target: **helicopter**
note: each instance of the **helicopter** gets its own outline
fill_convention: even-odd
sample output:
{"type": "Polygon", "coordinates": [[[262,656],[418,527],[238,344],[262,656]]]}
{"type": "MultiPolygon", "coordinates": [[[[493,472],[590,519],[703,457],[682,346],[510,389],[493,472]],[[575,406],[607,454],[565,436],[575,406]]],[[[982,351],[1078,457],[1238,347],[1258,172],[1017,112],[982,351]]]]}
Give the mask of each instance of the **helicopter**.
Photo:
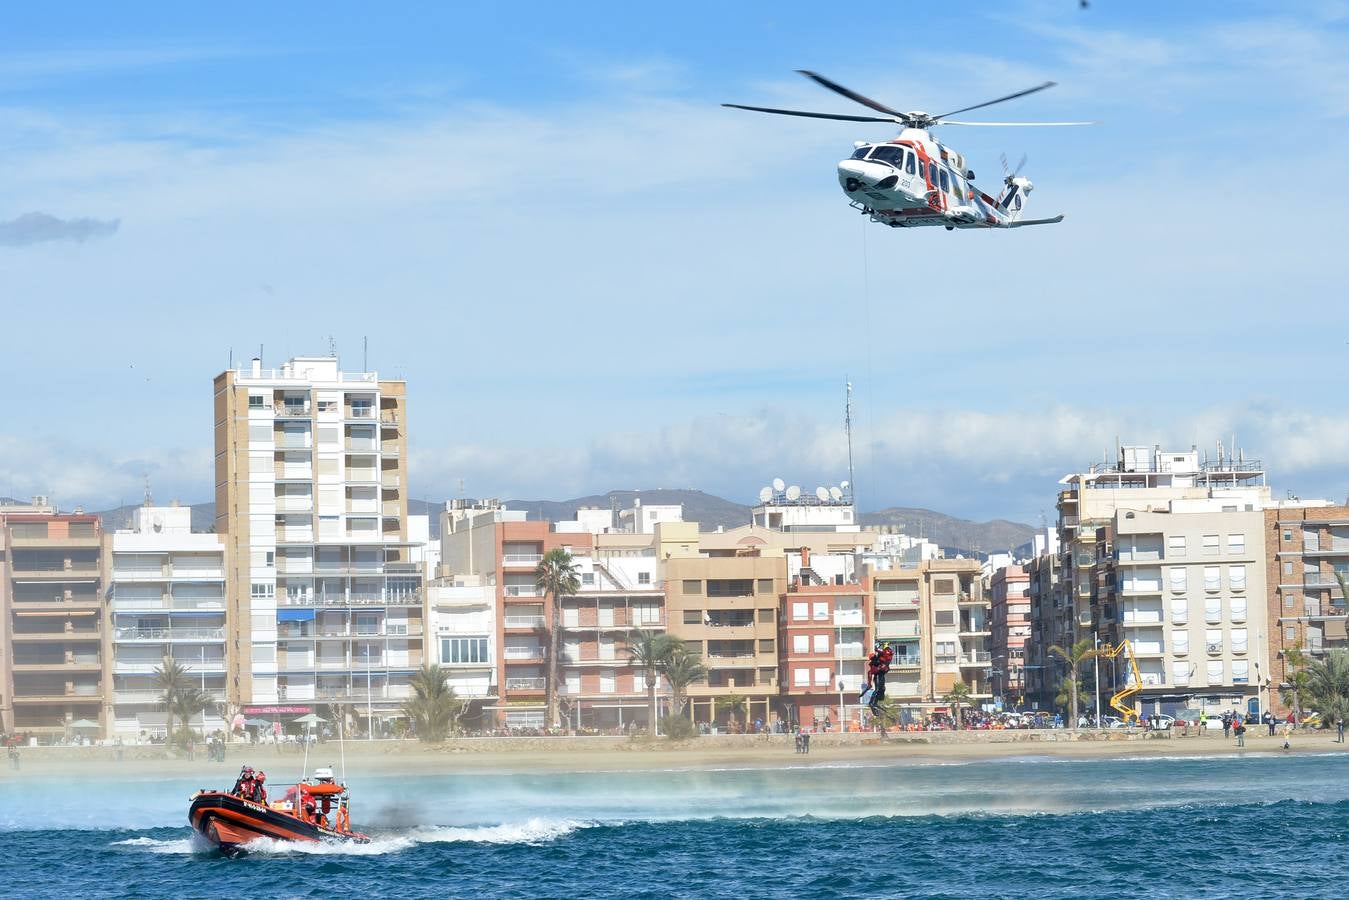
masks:
{"type": "Polygon", "coordinates": [[[1020,218],[1027,198],[1033,189],[1031,180],[1019,174],[1026,158],[1013,170],[1009,170],[1003,157],[1004,185],[996,199],[973,185],[975,175],[961,155],[933,138],[929,131],[936,125],[985,126],[1074,126],[1095,124],[1090,122],[977,122],[948,120],[952,116],[1022,97],[1056,86],[1051,81],[986,102],[936,115],[920,111],[901,112],[855,92],[808,69],[797,72],[828,89],[886,116],[882,117],[832,114],[725,103],[725,107],[775,114],[856,122],[888,122],[903,126],[898,138],[880,143],[857,141],[850,157],[837,164],[838,180],[852,207],[876,222],[897,228],[941,225],[948,229],[1014,228],[1062,222],[1064,215],[1035,219],[1020,218]]]}

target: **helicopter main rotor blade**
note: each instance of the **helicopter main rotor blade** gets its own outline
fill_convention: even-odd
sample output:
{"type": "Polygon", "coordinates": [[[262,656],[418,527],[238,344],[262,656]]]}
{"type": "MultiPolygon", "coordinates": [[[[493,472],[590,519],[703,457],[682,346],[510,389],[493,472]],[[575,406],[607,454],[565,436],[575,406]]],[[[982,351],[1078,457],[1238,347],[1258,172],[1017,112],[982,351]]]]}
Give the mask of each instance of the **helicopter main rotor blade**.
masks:
{"type": "Polygon", "coordinates": [[[993,127],[1046,127],[1069,126],[1091,126],[1099,123],[1086,121],[1072,122],[988,122],[944,120],[938,123],[943,126],[947,125],[993,127]]]}
{"type": "Polygon", "coordinates": [[[933,119],[940,119],[945,116],[957,114],[993,105],[1028,95],[1055,86],[1056,82],[1048,81],[1040,85],[982,103],[933,116],[933,119]]]}
{"type": "Polygon", "coordinates": [[[728,103],[723,103],[722,106],[732,108],[776,114],[835,120],[861,122],[882,122],[904,124],[901,120],[894,118],[888,118],[844,115],[759,107],[728,103]]]}
{"type": "Polygon", "coordinates": [[[853,91],[816,73],[806,70],[796,70],[800,73],[824,87],[860,104],[895,117],[899,122],[907,124],[910,118],[908,114],[892,109],[878,102],[853,91]]]}

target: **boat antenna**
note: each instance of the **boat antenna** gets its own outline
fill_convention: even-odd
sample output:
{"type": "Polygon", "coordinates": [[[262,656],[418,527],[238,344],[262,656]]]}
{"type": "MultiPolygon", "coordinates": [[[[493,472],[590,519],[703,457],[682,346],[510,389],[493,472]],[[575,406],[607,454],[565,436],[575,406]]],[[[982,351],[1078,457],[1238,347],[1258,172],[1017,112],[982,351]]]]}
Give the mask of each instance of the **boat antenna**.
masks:
{"type": "Polygon", "coordinates": [[[341,712],[337,717],[338,721],[339,741],[339,747],[341,759],[342,780],[344,786],[347,779],[346,775],[345,760],[344,737],[344,731],[345,709],[343,708],[341,712]]]}
{"type": "Polygon", "coordinates": [[[307,781],[307,759],[312,736],[312,723],[308,723],[305,742],[305,746],[302,769],[302,782],[307,781]]]}

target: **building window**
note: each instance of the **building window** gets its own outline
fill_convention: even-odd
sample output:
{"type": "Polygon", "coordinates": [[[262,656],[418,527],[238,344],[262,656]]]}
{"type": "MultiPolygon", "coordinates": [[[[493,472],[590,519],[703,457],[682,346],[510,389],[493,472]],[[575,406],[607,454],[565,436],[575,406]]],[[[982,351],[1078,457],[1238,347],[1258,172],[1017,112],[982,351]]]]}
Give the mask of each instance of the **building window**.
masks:
{"type": "Polygon", "coordinates": [[[773,579],[761,579],[757,579],[757,592],[761,594],[769,594],[773,592],[773,579]]]}
{"type": "Polygon", "coordinates": [[[1234,660],[1232,666],[1232,680],[1234,684],[1244,684],[1249,682],[1249,662],[1245,660],[1234,660]]]}
{"type": "Polygon", "coordinates": [[[1286,626],[1284,630],[1284,637],[1286,642],[1293,642],[1296,638],[1296,630],[1295,626],[1286,626]]]}
{"type": "Polygon", "coordinates": [[[646,571],[638,572],[637,583],[643,585],[649,585],[651,582],[651,573],[646,571]]]}
{"type": "Polygon", "coordinates": [[[827,621],[829,618],[829,603],[826,601],[816,601],[813,605],[813,619],[816,621],[827,621]]]}
{"type": "Polygon", "coordinates": [[[248,407],[251,409],[260,409],[264,408],[264,396],[257,394],[250,394],[248,397],[248,407]]]}
{"type": "Polygon", "coordinates": [[[793,602],[792,607],[792,617],[794,621],[801,621],[808,620],[809,616],[809,604],[806,602],[793,602]]]}
{"type": "Polygon", "coordinates": [[[683,611],[683,623],[687,625],[695,625],[702,624],[703,620],[703,611],[698,609],[687,609],[683,611]]]}
{"type": "Polygon", "coordinates": [[[775,610],[767,608],[759,610],[759,620],[760,624],[772,624],[775,619],[775,610]]]}
{"type": "Polygon", "coordinates": [[[810,652],[809,635],[793,635],[793,653],[804,654],[810,652]]]}
{"type": "Polygon", "coordinates": [[[1227,537],[1227,551],[1229,555],[1244,555],[1245,544],[1244,543],[1244,534],[1229,534],[1227,537]]]}
{"type": "Polygon", "coordinates": [[[695,579],[683,579],[681,588],[684,595],[701,595],[702,591],[702,584],[701,580],[695,579]]]}
{"type": "Polygon", "coordinates": [[[1204,587],[1205,591],[1214,592],[1220,590],[1220,568],[1217,566],[1206,566],[1204,569],[1204,587]]]}
{"type": "Polygon", "coordinates": [[[1208,556],[1218,555],[1220,546],[1219,541],[1219,536],[1215,534],[1213,535],[1203,535],[1203,555],[1208,556]]]}
{"type": "Polygon", "coordinates": [[[815,686],[819,687],[821,686],[826,687],[830,686],[831,676],[832,672],[830,668],[824,667],[814,669],[815,676],[814,681],[815,686]]]}
{"type": "Polygon", "coordinates": [[[275,585],[270,583],[252,583],[251,588],[250,595],[252,599],[274,599],[275,595],[275,585]]]}
{"type": "Polygon", "coordinates": [[[953,610],[934,610],[934,623],[938,626],[953,626],[955,623],[955,614],[953,610]]]}
{"type": "Polygon", "coordinates": [[[1172,621],[1173,624],[1186,624],[1188,620],[1188,601],[1184,598],[1174,598],[1171,603],[1172,621]]]}
{"type": "Polygon", "coordinates": [[[1283,564],[1283,575],[1293,575],[1293,563],[1290,561],[1285,561],[1283,564]]]}
{"type": "Polygon", "coordinates": [[[1189,632],[1185,630],[1176,630],[1172,632],[1172,652],[1177,655],[1184,655],[1188,653],[1189,636],[1189,632]]]}
{"type": "Polygon", "coordinates": [[[759,653],[764,654],[771,654],[775,652],[775,643],[773,639],[759,639],[759,653]]]}
{"type": "Polygon", "coordinates": [[[488,642],[486,638],[441,638],[441,663],[446,664],[459,664],[486,663],[490,661],[488,655],[488,642]]]}
{"type": "Polygon", "coordinates": [[[1244,591],[1246,586],[1246,574],[1244,565],[1229,566],[1228,573],[1228,578],[1229,586],[1232,591],[1244,591]]]}
{"type": "Polygon", "coordinates": [[[1184,535],[1172,535],[1168,537],[1168,546],[1167,555],[1175,557],[1184,557],[1186,554],[1186,539],[1184,535]]]}
{"type": "Polygon", "coordinates": [[[818,634],[813,636],[813,652],[819,654],[827,654],[829,651],[829,636],[818,634]]]}
{"type": "Polygon", "coordinates": [[[593,572],[585,572],[581,574],[581,582],[582,586],[594,586],[595,582],[595,577],[593,572]]]}
{"type": "Polygon", "coordinates": [[[934,579],[933,584],[933,592],[936,594],[952,594],[956,591],[954,587],[955,583],[953,579],[945,578],[940,579],[934,579]]]}
{"type": "Polygon", "coordinates": [[[793,670],[793,685],[796,687],[809,687],[810,672],[809,668],[799,667],[793,670]]]}
{"type": "Polygon", "coordinates": [[[1291,542],[1293,539],[1293,534],[1291,530],[1283,530],[1283,542],[1291,542]]]}
{"type": "Polygon", "coordinates": [[[1169,578],[1171,591],[1175,593],[1184,593],[1187,589],[1187,569],[1184,567],[1174,567],[1169,570],[1169,578]]]}

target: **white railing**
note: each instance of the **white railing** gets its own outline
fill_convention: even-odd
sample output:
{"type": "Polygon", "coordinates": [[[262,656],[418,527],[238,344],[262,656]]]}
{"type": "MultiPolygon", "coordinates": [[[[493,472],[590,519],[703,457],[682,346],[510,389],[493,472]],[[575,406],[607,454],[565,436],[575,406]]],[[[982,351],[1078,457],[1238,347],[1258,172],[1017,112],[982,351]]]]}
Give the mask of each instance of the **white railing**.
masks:
{"type": "MultiPolygon", "coordinates": [[[[177,658],[176,662],[190,673],[198,672],[225,672],[225,661],[221,659],[193,660],[189,658],[177,658]]],[[[139,674],[152,674],[162,666],[163,662],[146,662],[136,663],[117,661],[114,665],[114,671],[118,673],[139,674]]]]}
{"type": "Polygon", "coordinates": [[[909,654],[905,655],[898,655],[894,657],[891,664],[892,668],[899,667],[919,667],[921,664],[921,655],[917,654],[909,654]]]}
{"type": "Polygon", "coordinates": [[[505,595],[509,597],[541,597],[542,593],[537,587],[521,585],[507,585],[504,589],[505,595]]]}
{"type": "Polygon", "coordinates": [[[531,565],[536,565],[541,562],[543,558],[541,554],[505,554],[502,559],[504,565],[526,566],[531,565]]]}
{"type": "Polygon", "coordinates": [[[504,655],[506,659],[526,659],[528,660],[545,658],[545,648],[541,647],[532,647],[508,646],[504,648],[504,655]]]}
{"type": "Polygon", "coordinates": [[[961,654],[961,662],[964,664],[979,664],[991,662],[991,653],[986,651],[971,651],[961,654]]]}
{"type": "Polygon", "coordinates": [[[545,623],[545,619],[541,616],[504,616],[504,622],[506,627],[520,628],[535,628],[542,627],[545,623]]]}
{"type": "Polygon", "coordinates": [[[114,639],[121,641],[160,641],[224,640],[225,628],[201,628],[197,629],[183,628],[132,628],[124,627],[114,629],[114,639]]]}
{"type": "Polygon", "coordinates": [[[375,410],[373,406],[362,406],[358,407],[354,406],[347,409],[347,417],[353,419],[371,419],[375,418],[375,410]]]}
{"type": "Polygon", "coordinates": [[[507,690],[541,690],[545,688],[546,684],[546,679],[542,677],[521,678],[507,678],[505,682],[507,690]]]}

